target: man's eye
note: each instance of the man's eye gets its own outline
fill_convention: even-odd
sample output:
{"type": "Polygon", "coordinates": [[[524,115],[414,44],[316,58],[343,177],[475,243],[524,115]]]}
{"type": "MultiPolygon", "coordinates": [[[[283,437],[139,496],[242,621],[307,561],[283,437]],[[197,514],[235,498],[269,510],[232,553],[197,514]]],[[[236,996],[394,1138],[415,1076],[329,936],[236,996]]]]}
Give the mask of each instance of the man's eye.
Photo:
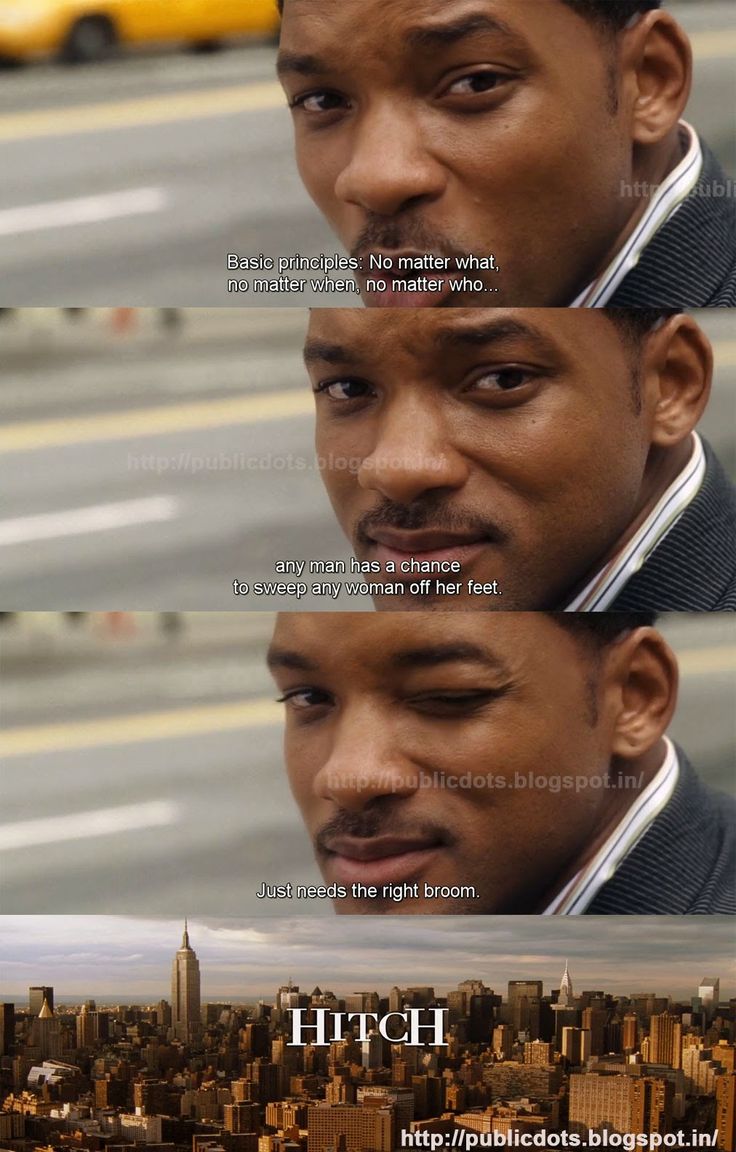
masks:
{"type": "Polygon", "coordinates": [[[372,394],[371,387],[365,381],[349,380],[329,381],[322,382],[315,386],[314,393],[326,395],[331,399],[337,401],[346,401],[363,399],[372,394]]]}
{"type": "Polygon", "coordinates": [[[447,90],[450,95],[471,95],[482,94],[496,89],[507,79],[503,74],[491,71],[481,71],[465,76],[451,84],[447,90]]]}
{"type": "Polygon", "coordinates": [[[521,387],[529,382],[532,378],[532,373],[526,369],[514,367],[508,367],[490,371],[479,377],[473,383],[472,388],[484,392],[508,392],[521,387]]]}
{"type": "Polygon", "coordinates": [[[289,103],[291,109],[301,109],[310,114],[323,114],[347,106],[345,99],[337,93],[326,91],[318,91],[298,97],[289,103]]]}
{"type": "Polygon", "coordinates": [[[415,709],[426,714],[443,717],[448,717],[462,715],[470,715],[479,710],[500,694],[497,690],[467,693],[453,693],[426,695],[415,699],[413,705],[415,709]]]}
{"type": "Polygon", "coordinates": [[[299,711],[305,711],[331,703],[331,695],[321,689],[309,688],[300,688],[287,691],[277,699],[277,703],[283,703],[299,711]]]}

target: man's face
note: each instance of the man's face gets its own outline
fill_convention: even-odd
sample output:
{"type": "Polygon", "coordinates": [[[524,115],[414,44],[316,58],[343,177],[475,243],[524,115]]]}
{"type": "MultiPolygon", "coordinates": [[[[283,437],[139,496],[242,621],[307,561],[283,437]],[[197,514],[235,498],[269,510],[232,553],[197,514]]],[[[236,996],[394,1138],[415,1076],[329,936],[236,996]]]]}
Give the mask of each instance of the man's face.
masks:
{"type": "Polygon", "coordinates": [[[348,250],[364,262],[358,275],[368,304],[383,306],[514,305],[567,306],[609,262],[633,209],[619,189],[632,180],[632,146],[625,100],[617,112],[614,85],[615,46],[560,0],[285,0],[279,71],[293,112],[298,164],[304,185],[348,250]],[[484,285],[430,293],[401,287],[383,292],[365,293],[365,277],[382,277],[368,264],[370,252],[392,256],[418,254],[495,256],[495,269],[468,272],[484,285]]]}
{"type": "Polygon", "coordinates": [[[591,651],[543,613],[397,615],[290,613],[279,615],[268,660],[287,705],[285,752],[289,778],[326,881],[346,886],[349,896],[338,901],[338,911],[521,913],[539,911],[610,818],[611,793],[603,787],[609,771],[613,726],[606,714],[601,668],[591,651]],[[385,884],[419,884],[418,894],[396,904],[383,890],[385,884]],[[424,886],[474,889],[477,893],[426,897],[424,886]],[[378,898],[353,897],[352,884],[377,887],[378,898]],[[577,788],[560,786],[561,776],[584,780],[577,788]]]}
{"type": "Polygon", "coordinates": [[[604,312],[568,310],[365,311],[316,309],[311,315],[305,355],[316,398],[318,451],[323,477],[336,514],[359,559],[380,565],[380,576],[366,574],[366,581],[404,585],[404,594],[376,594],[378,608],[531,609],[563,607],[576,587],[606,559],[651,497],[649,472],[650,420],[637,406],[632,351],[604,312]],[[402,566],[412,561],[461,565],[461,572],[439,577],[459,588],[412,593],[410,584],[423,578],[402,566]]]}

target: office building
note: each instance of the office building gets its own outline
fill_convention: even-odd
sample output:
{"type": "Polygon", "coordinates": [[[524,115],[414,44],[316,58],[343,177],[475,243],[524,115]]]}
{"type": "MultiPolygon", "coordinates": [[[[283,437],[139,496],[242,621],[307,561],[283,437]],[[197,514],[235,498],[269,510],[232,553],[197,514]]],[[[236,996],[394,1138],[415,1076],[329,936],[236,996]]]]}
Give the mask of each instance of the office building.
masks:
{"type": "Polygon", "coordinates": [[[31,986],[29,989],[29,1011],[31,1015],[36,1016],[40,1015],[45,1000],[53,1013],[54,1005],[54,991],[53,987],[41,986],[31,986]]]}
{"type": "Polygon", "coordinates": [[[199,963],[195,953],[190,946],[187,925],[185,920],[182,944],[175,956],[172,967],[171,1001],[172,1005],[172,1026],[175,1037],[185,1042],[190,1042],[199,1036],[201,1026],[200,979],[199,963]]]}

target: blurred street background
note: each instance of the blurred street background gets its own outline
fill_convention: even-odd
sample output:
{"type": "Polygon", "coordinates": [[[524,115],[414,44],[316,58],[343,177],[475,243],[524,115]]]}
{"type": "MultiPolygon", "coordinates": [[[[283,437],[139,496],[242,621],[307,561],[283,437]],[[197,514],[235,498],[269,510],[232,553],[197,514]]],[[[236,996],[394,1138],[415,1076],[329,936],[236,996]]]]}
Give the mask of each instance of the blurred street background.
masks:
{"type": "MultiPolygon", "coordinates": [[[[0,607],[6,610],[79,609],[266,609],[362,610],[371,604],[342,594],[338,600],[309,597],[289,603],[273,598],[234,597],[232,581],[274,580],[278,560],[349,560],[350,551],[338,528],[315,465],[313,399],[300,354],[307,320],[304,310],[213,309],[180,313],[101,311],[72,317],[55,310],[30,310],[0,317],[0,488],[0,607]]],[[[736,337],[731,312],[712,309],[697,316],[715,345],[717,367],[714,394],[701,426],[732,477],[736,478],[736,337]]]]}
{"type": "MultiPolygon", "coordinates": [[[[273,623],[271,614],[187,613],[181,615],[96,613],[79,618],[57,613],[26,613],[0,620],[0,666],[2,709],[3,800],[0,821],[0,897],[5,914],[84,913],[176,915],[207,907],[209,915],[329,914],[329,901],[265,904],[254,897],[261,883],[319,883],[311,851],[285,781],[281,749],[281,709],[263,662],[273,623]]],[[[661,627],[679,658],[681,674],[680,702],[671,735],[682,744],[705,780],[717,789],[735,791],[736,621],[733,616],[676,615],[663,618],[661,627]]]]}
{"type": "MultiPolygon", "coordinates": [[[[0,72],[3,99],[0,117],[0,305],[195,305],[275,306],[296,303],[292,296],[234,297],[227,294],[226,253],[315,256],[340,250],[301,186],[293,161],[290,118],[274,76],[275,46],[255,40],[213,55],[167,52],[126,53],[119,59],[74,69],[46,61],[0,72]]],[[[710,143],[730,176],[736,176],[736,143],[733,113],[736,102],[736,10],[732,0],[671,0],[670,6],[692,37],[696,63],[695,87],[687,117],[710,143]]],[[[305,297],[297,302],[306,305],[322,302],[305,297]]]]}
{"type": "MultiPolygon", "coordinates": [[[[276,559],[348,557],[349,550],[335,522],[315,465],[313,443],[313,399],[300,356],[307,316],[302,310],[221,310],[185,312],[178,328],[164,325],[158,312],[127,316],[103,313],[72,318],[44,310],[10,316],[0,326],[0,489],[4,494],[4,519],[0,521],[0,603],[4,608],[249,608],[285,607],[271,598],[245,603],[233,596],[232,580],[273,579],[276,559]]],[[[345,607],[344,603],[318,601],[316,607],[345,607]]]]}

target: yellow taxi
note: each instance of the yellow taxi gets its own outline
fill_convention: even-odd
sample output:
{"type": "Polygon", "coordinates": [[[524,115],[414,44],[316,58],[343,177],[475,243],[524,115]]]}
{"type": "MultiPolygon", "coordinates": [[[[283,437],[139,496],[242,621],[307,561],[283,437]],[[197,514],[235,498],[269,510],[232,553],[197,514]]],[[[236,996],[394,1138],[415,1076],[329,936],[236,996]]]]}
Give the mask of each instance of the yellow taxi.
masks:
{"type": "Polygon", "coordinates": [[[150,43],[177,43],[205,47],[213,46],[223,39],[249,34],[268,35],[276,32],[279,20],[275,0],[0,0],[0,58],[25,59],[39,55],[58,54],[69,62],[81,62],[105,58],[119,45],[138,45],[150,43]]]}

